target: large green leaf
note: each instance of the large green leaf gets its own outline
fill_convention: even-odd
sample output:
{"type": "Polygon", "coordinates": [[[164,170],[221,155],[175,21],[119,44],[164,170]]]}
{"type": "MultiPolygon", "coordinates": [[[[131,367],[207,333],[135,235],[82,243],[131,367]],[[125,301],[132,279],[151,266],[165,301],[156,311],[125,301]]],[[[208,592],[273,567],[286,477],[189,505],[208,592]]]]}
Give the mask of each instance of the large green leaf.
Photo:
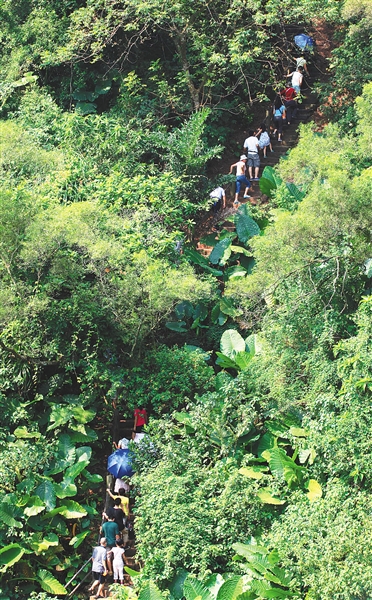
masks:
{"type": "Polygon", "coordinates": [[[183,588],[185,579],[189,576],[189,572],[183,569],[176,573],[171,582],[169,586],[169,590],[172,597],[176,600],[181,600],[183,597],[183,588]]]}
{"type": "Polygon", "coordinates": [[[151,581],[149,581],[142,589],[140,593],[139,592],[138,600],[164,600],[164,596],[163,595],[157,586],[151,581]]]}
{"type": "Polygon", "coordinates": [[[29,517],[34,516],[44,511],[46,507],[44,503],[41,499],[40,497],[35,495],[30,497],[27,502],[27,506],[24,509],[24,514],[29,517]]]}
{"type": "Polygon", "coordinates": [[[286,186],[290,194],[295,201],[300,202],[301,202],[305,195],[305,193],[299,190],[299,188],[293,183],[286,183],[286,186]]]}
{"type": "Polygon", "coordinates": [[[29,432],[26,427],[19,427],[15,429],[13,434],[18,438],[26,439],[30,439],[34,438],[38,439],[41,437],[41,433],[37,432],[29,432]]]}
{"type": "Polygon", "coordinates": [[[88,460],[83,460],[81,461],[76,463],[70,467],[65,471],[64,479],[66,482],[73,482],[76,477],[84,470],[86,466],[88,466],[90,461],[88,460]]]}
{"type": "Polygon", "coordinates": [[[79,547],[81,544],[85,539],[91,532],[89,529],[80,533],[75,536],[70,540],[69,545],[73,546],[75,548],[79,547]]]}
{"type": "Polygon", "coordinates": [[[22,523],[18,521],[15,517],[17,516],[17,509],[12,505],[6,502],[2,502],[0,505],[0,520],[4,522],[8,527],[14,527],[18,528],[22,527],[22,523]]]}
{"type": "Polygon", "coordinates": [[[57,497],[61,499],[74,496],[77,494],[77,486],[69,480],[65,481],[64,479],[60,484],[54,484],[54,489],[57,497]]]}
{"type": "Polygon", "coordinates": [[[44,479],[35,490],[35,495],[39,496],[39,497],[45,504],[48,510],[52,510],[55,506],[56,502],[56,496],[53,484],[50,480],[44,479]]]}
{"type": "Polygon", "coordinates": [[[233,329],[229,329],[224,332],[221,338],[220,345],[220,349],[223,354],[234,360],[238,352],[245,352],[245,342],[241,335],[237,331],[233,329]]]}
{"type": "Polygon", "coordinates": [[[196,600],[197,598],[201,600],[214,600],[209,590],[198,580],[194,577],[190,576],[185,579],[183,591],[185,596],[186,600],[196,600]]]}
{"type": "Polygon", "coordinates": [[[90,460],[92,454],[92,450],[90,446],[82,446],[76,449],[76,458],[77,456],[79,462],[91,461],[90,460]]]}
{"type": "Polygon", "coordinates": [[[245,476],[246,477],[258,480],[262,479],[264,477],[264,473],[262,471],[259,467],[243,467],[239,469],[239,473],[245,476]]]}
{"type": "Polygon", "coordinates": [[[245,370],[251,361],[253,357],[253,355],[248,352],[242,351],[244,352],[238,352],[234,359],[239,368],[243,371],[245,370]]]}
{"type": "Polygon", "coordinates": [[[267,432],[261,438],[258,445],[257,452],[259,456],[262,456],[262,454],[265,450],[270,449],[274,447],[276,443],[276,439],[275,438],[271,433],[267,432]]]}
{"type": "Polygon", "coordinates": [[[222,271],[214,269],[209,266],[209,262],[207,258],[203,257],[199,252],[194,249],[190,248],[185,248],[184,254],[189,260],[198,265],[206,271],[218,277],[223,275],[222,271]]]}
{"type": "Polygon", "coordinates": [[[79,406],[74,406],[72,409],[73,416],[76,421],[80,424],[85,424],[91,421],[92,421],[96,414],[96,411],[95,411],[91,409],[84,409],[83,407],[79,406]]]}
{"type": "Polygon", "coordinates": [[[263,172],[259,183],[260,191],[267,196],[271,196],[273,191],[277,189],[282,182],[281,178],[278,176],[273,168],[269,166],[266,166],[263,172]]]}
{"type": "Polygon", "coordinates": [[[38,574],[38,580],[42,588],[47,592],[52,594],[61,595],[66,595],[67,591],[63,585],[53,576],[45,569],[39,569],[38,574]]]}
{"type": "Polygon", "coordinates": [[[228,298],[224,297],[222,297],[219,304],[221,312],[229,316],[234,318],[238,316],[242,313],[242,311],[236,308],[234,305],[232,300],[228,298]]]}
{"type": "Polygon", "coordinates": [[[225,355],[219,352],[216,352],[217,357],[216,362],[217,365],[224,369],[235,369],[233,370],[239,371],[240,369],[234,360],[231,359],[225,355]]]}
{"type": "Polygon", "coordinates": [[[75,445],[71,439],[71,436],[67,434],[60,434],[58,442],[58,452],[60,457],[71,463],[75,462],[75,458],[76,454],[75,445]]]}
{"type": "Polygon", "coordinates": [[[217,600],[235,600],[243,591],[243,577],[236,575],[234,575],[225,582],[220,588],[217,595],[217,600]]]}
{"type": "Polygon", "coordinates": [[[0,565],[7,567],[9,567],[18,562],[24,553],[24,549],[18,544],[14,543],[6,546],[0,549],[0,565]]]}
{"type": "Polygon", "coordinates": [[[285,503],[285,501],[272,496],[271,491],[267,488],[263,488],[257,492],[257,495],[261,502],[265,504],[280,505],[286,504],[285,503]]]}
{"type": "Polygon", "coordinates": [[[86,509],[76,502],[71,500],[64,500],[64,504],[61,511],[59,511],[61,515],[69,519],[80,518],[86,515],[87,513],[86,509]]]}
{"type": "MultiPolygon", "coordinates": [[[[238,212],[236,216],[236,228],[239,240],[244,243],[253,237],[260,234],[260,228],[251,216],[245,212],[242,212],[243,207],[241,207],[238,212]]],[[[247,205],[243,205],[244,207],[247,205]]]]}
{"type": "Polygon", "coordinates": [[[165,325],[169,330],[175,331],[179,333],[183,333],[187,332],[186,323],[185,321],[176,321],[172,322],[166,322],[165,325]]]}
{"type": "Polygon", "coordinates": [[[217,264],[224,265],[231,256],[231,239],[225,238],[217,243],[211,253],[209,257],[209,261],[213,264],[217,264]]]}
{"type": "Polygon", "coordinates": [[[310,501],[313,502],[311,501],[319,500],[322,496],[322,489],[320,485],[316,480],[312,479],[310,479],[307,486],[308,491],[307,495],[310,501]]]}

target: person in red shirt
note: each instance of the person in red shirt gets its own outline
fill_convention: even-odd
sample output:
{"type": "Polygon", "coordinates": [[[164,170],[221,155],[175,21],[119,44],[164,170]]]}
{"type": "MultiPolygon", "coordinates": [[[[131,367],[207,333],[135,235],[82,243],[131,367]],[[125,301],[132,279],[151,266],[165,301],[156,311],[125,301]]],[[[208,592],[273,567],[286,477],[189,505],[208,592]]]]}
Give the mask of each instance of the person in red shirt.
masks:
{"type": "Polygon", "coordinates": [[[144,425],[146,425],[148,421],[148,418],[146,409],[142,406],[143,407],[137,408],[134,411],[134,425],[133,432],[134,434],[138,433],[142,433],[144,425]]]}
{"type": "Polygon", "coordinates": [[[291,121],[297,110],[296,91],[292,86],[289,86],[280,92],[280,96],[282,97],[286,110],[287,118],[287,124],[290,125],[291,121]]]}

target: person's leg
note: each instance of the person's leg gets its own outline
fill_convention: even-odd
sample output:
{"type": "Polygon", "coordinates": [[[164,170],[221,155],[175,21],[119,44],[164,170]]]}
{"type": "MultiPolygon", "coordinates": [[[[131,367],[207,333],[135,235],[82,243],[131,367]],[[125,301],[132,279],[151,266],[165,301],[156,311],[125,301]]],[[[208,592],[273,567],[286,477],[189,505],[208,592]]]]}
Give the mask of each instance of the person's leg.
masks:
{"type": "Polygon", "coordinates": [[[255,167],[255,179],[259,179],[259,167],[255,167]]]}
{"type": "Polygon", "coordinates": [[[92,574],[94,578],[94,580],[92,584],[87,590],[93,592],[99,584],[99,575],[101,574],[94,572],[92,572],[92,574]]]}
{"type": "Polygon", "coordinates": [[[238,198],[240,190],[241,184],[240,180],[238,177],[236,180],[236,190],[234,204],[237,204],[238,202],[238,198]]]}
{"type": "Polygon", "coordinates": [[[111,548],[107,548],[107,566],[109,574],[111,575],[113,570],[112,567],[112,557],[111,548]]]}
{"type": "Polygon", "coordinates": [[[124,585],[124,568],[123,564],[118,568],[119,576],[119,577],[121,585],[124,585]]]}

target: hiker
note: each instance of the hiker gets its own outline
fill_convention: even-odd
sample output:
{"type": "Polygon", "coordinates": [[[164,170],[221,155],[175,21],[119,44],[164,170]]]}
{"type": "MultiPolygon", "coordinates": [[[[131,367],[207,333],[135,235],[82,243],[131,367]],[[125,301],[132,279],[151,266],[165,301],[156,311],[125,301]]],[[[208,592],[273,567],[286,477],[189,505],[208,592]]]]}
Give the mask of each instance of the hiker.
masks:
{"type": "Polygon", "coordinates": [[[298,70],[299,67],[303,67],[302,68],[305,72],[308,77],[309,75],[308,69],[307,67],[307,63],[306,59],[302,56],[296,59],[296,69],[298,70]]]}
{"type": "Polygon", "coordinates": [[[134,439],[136,433],[142,433],[143,427],[147,424],[148,420],[147,412],[145,408],[146,407],[141,406],[140,408],[136,408],[134,411],[134,426],[133,428],[132,439],[134,439]]]}
{"type": "Polygon", "coordinates": [[[266,158],[267,148],[268,146],[270,150],[270,152],[273,152],[270,136],[267,130],[265,123],[261,123],[261,124],[259,128],[256,133],[256,137],[260,136],[259,139],[259,148],[263,150],[263,154],[264,158],[266,158]]]}
{"type": "Polygon", "coordinates": [[[127,494],[130,490],[130,485],[125,481],[123,479],[117,478],[115,481],[114,490],[114,494],[118,494],[119,490],[120,489],[124,489],[124,490],[127,494]]]}
{"type": "Polygon", "coordinates": [[[278,133],[278,142],[282,142],[282,134],[284,121],[286,117],[286,110],[281,98],[278,94],[274,102],[273,109],[273,119],[275,128],[273,134],[278,133]]]}
{"type": "Polygon", "coordinates": [[[106,551],[107,541],[103,536],[100,540],[100,546],[94,547],[92,555],[92,573],[94,581],[88,591],[93,592],[98,585],[98,589],[95,598],[104,597],[102,593],[105,583],[108,570],[107,567],[107,549],[106,551]]]}
{"type": "MultiPolygon", "coordinates": [[[[118,497],[114,499],[114,505],[113,509],[114,513],[114,519],[118,526],[119,530],[120,534],[121,533],[125,526],[126,516],[124,512],[121,507],[121,499],[122,498],[118,497]]],[[[106,512],[103,512],[102,516],[108,520],[108,516],[106,512]]]]}
{"type": "Polygon", "coordinates": [[[113,560],[113,569],[114,577],[113,575],[114,583],[118,583],[120,579],[120,584],[124,586],[124,571],[125,551],[123,545],[123,540],[117,540],[115,547],[112,548],[113,560]]]}
{"type": "Polygon", "coordinates": [[[287,86],[286,88],[280,91],[280,95],[283,101],[285,108],[286,108],[287,124],[290,125],[293,117],[295,117],[297,111],[296,90],[291,86],[287,86]]]}
{"type": "Polygon", "coordinates": [[[129,514],[129,499],[126,495],[126,492],[124,488],[120,488],[118,491],[118,496],[117,494],[113,494],[110,489],[107,489],[107,492],[114,501],[119,498],[120,500],[121,508],[126,516],[126,518],[129,514]]]}
{"type": "Polygon", "coordinates": [[[110,508],[107,512],[108,521],[103,523],[101,527],[101,533],[104,533],[106,540],[107,544],[106,548],[107,552],[107,563],[109,574],[112,574],[112,556],[111,549],[116,545],[116,539],[120,539],[120,534],[118,526],[115,519],[114,509],[110,508]]]}
{"type": "Polygon", "coordinates": [[[243,154],[240,156],[240,160],[230,166],[229,174],[233,174],[232,173],[233,168],[236,168],[236,188],[234,204],[236,207],[239,203],[238,198],[240,190],[242,185],[245,185],[245,189],[244,196],[245,199],[249,199],[248,191],[251,186],[251,182],[247,179],[246,174],[246,166],[247,156],[243,154]]]}
{"type": "Polygon", "coordinates": [[[249,176],[251,180],[258,180],[259,169],[260,165],[259,150],[259,141],[255,135],[253,130],[248,130],[248,138],[244,142],[243,146],[247,153],[248,161],[248,166],[249,176]],[[255,169],[254,176],[253,175],[253,168],[255,169]]]}
{"type": "Polygon", "coordinates": [[[219,206],[222,210],[225,209],[226,201],[225,190],[221,187],[220,186],[216,188],[210,193],[210,198],[215,200],[214,201],[213,207],[213,211],[215,214],[218,210],[219,206]]]}
{"type": "Polygon", "coordinates": [[[129,445],[129,440],[126,438],[121,438],[117,444],[114,440],[114,445],[116,449],[128,449],[129,445]]]}
{"type": "Polygon", "coordinates": [[[287,77],[292,77],[291,84],[292,86],[298,94],[300,93],[303,80],[303,69],[300,65],[300,67],[291,73],[287,72],[287,77]]]}

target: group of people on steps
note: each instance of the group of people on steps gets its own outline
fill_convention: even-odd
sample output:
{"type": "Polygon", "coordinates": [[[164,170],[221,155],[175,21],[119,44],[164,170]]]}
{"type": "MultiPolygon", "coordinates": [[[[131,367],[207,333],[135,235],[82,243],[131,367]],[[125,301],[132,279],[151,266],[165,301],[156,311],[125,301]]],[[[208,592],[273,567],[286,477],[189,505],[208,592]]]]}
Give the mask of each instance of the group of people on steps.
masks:
{"type": "MultiPolygon", "coordinates": [[[[112,575],[114,583],[124,584],[124,567],[126,563],[125,552],[132,548],[134,538],[133,523],[130,514],[130,502],[129,498],[130,488],[130,480],[117,478],[115,482],[114,491],[107,489],[107,493],[113,502],[113,506],[106,509],[102,514],[102,523],[100,529],[100,543],[93,549],[92,558],[92,571],[93,581],[88,590],[95,598],[104,597],[104,589],[108,574],[112,575]]],[[[142,407],[134,409],[134,424],[132,432],[132,442],[139,443],[144,435],[143,430],[148,421],[146,408],[142,407]]],[[[122,438],[118,442],[114,439],[113,444],[116,449],[128,449],[130,442],[128,438],[122,438]]]]}
{"type": "MultiPolygon", "coordinates": [[[[296,59],[296,70],[287,73],[288,84],[276,95],[273,105],[272,112],[273,125],[270,132],[263,122],[256,131],[248,130],[248,136],[244,142],[243,147],[244,152],[238,161],[230,165],[229,175],[236,171],[234,207],[239,207],[239,194],[244,188],[244,199],[250,199],[249,191],[252,186],[252,181],[259,181],[260,155],[262,150],[263,158],[267,158],[267,150],[273,151],[271,140],[271,134],[279,143],[283,141],[282,137],[284,124],[290,125],[292,120],[296,115],[298,104],[298,100],[301,96],[301,89],[304,73],[309,75],[306,59],[302,56],[296,59]]],[[[210,198],[214,200],[214,206],[222,209],[226,208],[226,196],[224,188],[220,186],[210,193],[210,198]]]]}

